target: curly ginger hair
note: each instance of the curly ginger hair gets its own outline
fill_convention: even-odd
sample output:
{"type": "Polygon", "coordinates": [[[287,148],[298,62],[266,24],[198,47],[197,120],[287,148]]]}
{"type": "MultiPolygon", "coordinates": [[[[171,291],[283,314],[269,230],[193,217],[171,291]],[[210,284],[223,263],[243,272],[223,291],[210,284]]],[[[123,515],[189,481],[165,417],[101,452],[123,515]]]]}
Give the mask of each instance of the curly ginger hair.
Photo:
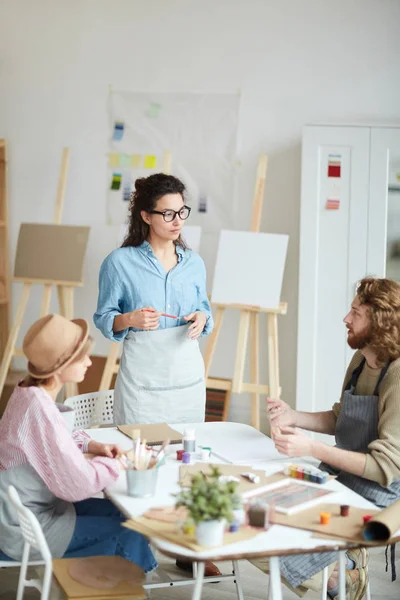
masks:
{"type": "Polygon", "coordinates": [[[400,357],[400,283],[388,278],[379,278],[367,277],[360,280],[357,290],[357,295],[361,304],[367,307],[370,320],[370,341],[368,345],[376,355],[377,361],[382,364],[386,363],[389,360],[394,360],[400,357]]]}

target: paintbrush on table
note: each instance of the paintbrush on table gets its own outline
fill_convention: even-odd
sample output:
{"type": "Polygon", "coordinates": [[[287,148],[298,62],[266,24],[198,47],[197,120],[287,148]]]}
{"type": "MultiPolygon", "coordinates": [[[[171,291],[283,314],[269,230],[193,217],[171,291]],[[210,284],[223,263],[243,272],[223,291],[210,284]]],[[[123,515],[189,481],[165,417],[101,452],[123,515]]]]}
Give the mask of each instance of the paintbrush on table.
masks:
{"type": "Polygon", "coordinates": [[[170,443],[170,440],[165,440],[162,444],[160,450],[154,455],[153,456],[149,466],[150,469],[154,468],[158,466],[165,455],[165,451],[167,447],[170,443]]]}

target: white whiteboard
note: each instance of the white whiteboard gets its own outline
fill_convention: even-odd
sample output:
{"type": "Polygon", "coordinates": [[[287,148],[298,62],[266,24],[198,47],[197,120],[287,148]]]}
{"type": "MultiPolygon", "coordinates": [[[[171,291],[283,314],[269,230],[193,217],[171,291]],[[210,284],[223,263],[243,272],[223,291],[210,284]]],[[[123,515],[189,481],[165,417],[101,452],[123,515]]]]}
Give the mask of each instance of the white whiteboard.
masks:
{"type": "Polygon", "coordinates": [[[238,304],[258,306],[264,308],[277,308],[280,302],[282,285],[289,235],[222,230],[220,236],[212,292],[212,301],[221,304],[238,304]]]}
{"type": "MultiPolygon", "coordinates": [[[[182,236],[190,249],[199,254],[200,247],[201,235],[202,228],[199,226],[187,226],[185,225],[182,230],[182,236]]],[[[128,225],[124,224],[126,225],[121,225],[119,229],[118,246],[122,244],[128,231],[128,225]]]]}
{"type": "Polygon", "coordinates": [[[233,227],[235,222],[236,201],[236,180],[239,169],[237,150],[237,133],[240,98],[240,93],[164,92],[140,92],[112,90],[109,97],[109,122],[110,126],[109,157],[107,184],[108,189],[106,222],[110,225],[118,225],[125,222],[129,196],[135,180],[164,170],[163,157],[166,150],[171,152],[171,173],[181,179],[186,187],[186,201],[192,208],[191,223],[201,226],[204,231],[218,233],[221,227],[233,227]],[[122,127],[121,135],[115,136],[118,121],[122,127]]]}

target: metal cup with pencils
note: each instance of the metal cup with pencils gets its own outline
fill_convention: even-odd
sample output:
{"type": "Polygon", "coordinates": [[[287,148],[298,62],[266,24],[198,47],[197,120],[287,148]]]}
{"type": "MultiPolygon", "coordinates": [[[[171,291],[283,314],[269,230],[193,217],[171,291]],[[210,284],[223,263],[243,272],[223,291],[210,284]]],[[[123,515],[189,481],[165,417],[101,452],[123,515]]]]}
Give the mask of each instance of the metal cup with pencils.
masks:
{"type": "Polygon", "coordinates": [[[169,440],[164,441],[160,449],[156,450],[146,445],[146,440],[140,440],[140,430],[134,430],[132,434],[133,442],[133,449],[127,453],[126,458],[127,491],[129,496],[142,498],[153,496],[156,490],[158,477],[158,469],[161,465],[165,457],[165,452],[166,448],[169,444],[169,440]]]}

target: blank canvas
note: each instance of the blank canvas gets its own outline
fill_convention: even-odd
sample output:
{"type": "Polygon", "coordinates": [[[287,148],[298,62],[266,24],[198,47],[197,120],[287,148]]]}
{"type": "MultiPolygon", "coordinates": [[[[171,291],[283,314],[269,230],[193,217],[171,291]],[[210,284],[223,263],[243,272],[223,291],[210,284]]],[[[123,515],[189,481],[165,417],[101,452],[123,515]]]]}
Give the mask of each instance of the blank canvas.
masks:
{"type": "Polygon", "coordinates": [[[50,224],[21,224],[19,233],[15,263],[14,276],[26,279],[33,279],[79,283],[83,283],[83,265],[90,228],[83,226],[73,226],[50,224]]]}
{"type": "Polygon", "coordinates": [[[220,236],[212,292],[212,302],[222,304],[235,304],[250,305],[268,309],[278,308],[281,298],[281,292],[288,242],[288,235],[222,230],[220,236]]]}

